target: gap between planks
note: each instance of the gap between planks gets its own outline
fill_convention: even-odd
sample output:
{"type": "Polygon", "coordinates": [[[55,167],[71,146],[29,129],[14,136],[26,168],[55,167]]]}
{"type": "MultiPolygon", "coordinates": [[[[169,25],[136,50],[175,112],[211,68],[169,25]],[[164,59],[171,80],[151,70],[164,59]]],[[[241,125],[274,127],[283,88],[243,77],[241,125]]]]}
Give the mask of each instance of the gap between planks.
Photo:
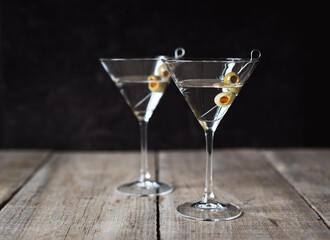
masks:
{"type": "MultiPolygon", "coordinates": [[[[319,217],[328,228],[330,227],[325,223],[323,219],[318,212],[318,211],[313,208],[309,202],[300,192],[290,181],[286,176],[285,173],[280,172],[274,164],[269,158],[263,154],[261,155],[265,158],[267,163],[270,169],[272,169],[280,179],[283,179],[286,184],[295,192],[296,192],[301,199],[305,202],[306,202],[309,207],[313,209],[313,210],[319,217]]],[[[23,183],[10,197],[5,203],[3,207],[28,183],[31,179],[53,156],[54,152],[50,151],[44,158],[42,162],[34,169],[30,175],[23,183]]],[[[157,239],[161,239],[160,226],[160,196],[156,197],[156,223],[157,239]]],[[[154,151],[155,176],[155,180],[159,182],[159,172],[164,170],[160,168],[160,152],[158,151],[154,151]]],[[[165,179],[163,180],[169,181],[169,179],[165,179]]]]}
{"type": "MultiPolygon", "coordinates": [[[[125,175],[126,181],[134,180],[138,167],[139,154],[134,152],[130,153],[124,153],[126,161],[122,161],[124,152],[111,153],[110,156],[107,152],[94,154],[93,152],[63,153],[56,152],[51,158],[13,198],[0,213],[0,238],[8,236],[10,240],[17,237],[28,239],[70,238],[107,239],[111,236],[115,239],[157,239],[156,232],[156,209],[155,198],[140,198],[126,197],[117,192],[115,188],[125,175]],[[113,160],[115,165],[108,161],[113,160]]],[[[155,162],[153,153],[150,154],[151,166],[155,162]]],[[[152,175],[154,175],[154,167],[152,175]]]]}
{"type": "Polygon", "coordinates": [[[17,189],[13,191],[9,197],[7,199],[0,203],[0,211],[8,204],[23,187],[27,184],[40,169],[51,159],[53,155],[53,151],[49,151],[42,160],[35,168],[31,173],[22,183],[17,189]]]}
{"type": "Polygon", "coordinates": [[[201,195],[201,183],[204,179],[205,169],[201,169],[205,163],[198,160],[204,158],[203,151],[161,151],[159,158],[160,178],[164,177],[169,181],[183,180],[174,185],[177,188],[171,196],[159,199],[161,238],[168,239],[175,236],[184,239],[195,237],[199,239],[222,237],[241,239],[252,237],[259,239],[268,239],[294,236],[303,238],[307,236],[313,239],[325,239],[324,236],[329,236],[328,228],[321,223],[319,217],[301,197],[287,182],[268,161],[262,153],[262,149],[220,149],[216,151],[214,170],[219,176],[215,190],[216,195],[223,196],[223,200],[237,202],[243,208],[244,216],[233,221],[204,223],[183,218],[176,213],[174,208],[181,202],[186,199],[190,200],[201,195]],[[230,187],[222,183],[226,180],[236,180],[230,185],[238,187],[230,187]],[[187,164],[195,164],[191,171],[186,169],[187,164]],[[225,193],[233,193],[233,195],[225,195],[225,193]],[[174,171],[179,171],[179,175],[175,174],[174,171]],[[181,171],[174,170],[182,167],[181,171]],[[167,157],[169,161],[162,161],[167,157]],[[242,183],[237,179],[243,179],[242,183]],[[234,170],[237,166],[239,171],[234,170]],[[184,180],[180,178],[184,175],[184,180]]]}
{"type": "Polygon", "coordinates": [[[295,192],[296,192],[299,197],[313,210],[326,227],[330,230],[330,226],[327,223],[327,219],[325,219],[322,215],[304,195],[291,181],[288,176],[287,176],[278,169],[278,168],[270,158],[267,153],[267,150],[264,150],[260,152],[265,158],[270,168],[271,169],[281,178],[282,178],[285,183],[295,192]]]}

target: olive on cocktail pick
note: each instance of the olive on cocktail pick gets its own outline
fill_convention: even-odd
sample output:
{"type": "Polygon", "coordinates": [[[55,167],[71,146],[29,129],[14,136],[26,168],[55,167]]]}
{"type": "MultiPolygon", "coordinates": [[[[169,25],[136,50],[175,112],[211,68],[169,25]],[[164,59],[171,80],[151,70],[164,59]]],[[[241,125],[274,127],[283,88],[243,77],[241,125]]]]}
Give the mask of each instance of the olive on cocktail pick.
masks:
{"type": "Polygon", "coordinates": [[[170,74],[169,73],[167,69],[163,63],[160,67],[159,65],[158,72],[160,77],[166,77],[164,78],[169,77],[170,74]]]}
{"type": "Polygon", "coordinates": [[[240,78],[239,75],[238,75],[234,72],[230,72],[226,74],[224,78],[224,83],[227,84],[235,84],[240,82],[240,78]]]}
{"type": "Polygon", "coordinates": [[[149,81],[153,81],[148,84],[148,86],[149,90],[153,92],[163,92],[165,90],[166,84],[166,83],[161,82],[159,83],[155,81],[159,81],[162,79],[158,76],[154,75],[149,75],[147,79],[149,81]]]}
{"type": "Polygon", "coordinates": [[[231,92],[223,92],[218,94],[217,94],[214,99],[214,101],[217,106],[224,107],[230,106],[233,101],[234,100],[236,96],[231,92]]]}

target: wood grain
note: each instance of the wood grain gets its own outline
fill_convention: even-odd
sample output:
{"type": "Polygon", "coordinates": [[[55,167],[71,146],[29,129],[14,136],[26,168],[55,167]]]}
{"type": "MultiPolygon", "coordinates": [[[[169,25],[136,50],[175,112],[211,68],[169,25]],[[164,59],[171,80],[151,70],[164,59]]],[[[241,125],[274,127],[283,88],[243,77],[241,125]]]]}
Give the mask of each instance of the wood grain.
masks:
{"type": "Polygon", "coordinates": [[[214,151],[214,191],[218,200],[235,203],[242,207],[244,214],[236,220],[223,222],[201,222],[187,219],[177,214],[175,209],[177,205],[190,200],[200,200],[203,193],[205,172],[205,150],[185,151],[164,151],[156,155],[150,151],[151,164],[156,160],[158,169],[151,165],[151,172],[158,175],[159,180],[165,180],[174,185],[175,190],[172,194],[155,198],[128,197],[116,191],[116,187],[122,183],[137,180],[139,173],[139,152],[61,152],[53,153],[51,159],[45,161],[48,151],[0,152],[0,185],[13,190],[5,190],[11,201],[5,203],[0,213],[0,239],[138,239],[330,239],[330,231],[326,224],[329,219],[329,160],[330,150],[266,150],[237,149],[214,151]]]}
{"type": "MultiPolygon", "coordinates": [[[[130,181],[137,180],[139,172],[139,153],[135,152],[129,153],[86,153],[58,153],[38,171],[35,175],[0,212],[0,239],[156,239],[156,198],[146,198],[128,197],[116,191],[116,185],[130,181]]],[[[154,156],[150,155],[152,161],[154,156]]]]}
{"type": "Polygon", "coordinates": [[[271,166],[263,155],[256,150],[234,150],[226,150],[216,151],[214,155],[214,191],[217,199],[224,202],[232,202],[242,207],[244,214],[237,220],[221,222],[203,222],[187,219],[177,214],[175,208],[180,204],[186,201],[194,200],[198,201],[202,197],[204,185],[205,167],[205,151],[185,151],[161,152],[159,156],[160,175],[173,183],[176,190],[171,195],[160,197],[159,214],[160,235],[161,239],[330,239],[330,234],[329,230],[319,217],[298,194],[271,166]]]}
{"type": "Polygon", "coordinates": [[[50,151],[37,151],[17,150],[13,151],[9,150],[1,150],[0,153],[0,207],[7,202],[11,197],[31,176],[38,167],[44,162],[46,158],[50,151]]]}
{"type": "Polygon", "coordinates": [[[282,175],[301,195],[322,218],[326,224],[330,227],[330,149],[291,149],[289,150],[265,151],[265,154],[274,166],[282,175]]]}

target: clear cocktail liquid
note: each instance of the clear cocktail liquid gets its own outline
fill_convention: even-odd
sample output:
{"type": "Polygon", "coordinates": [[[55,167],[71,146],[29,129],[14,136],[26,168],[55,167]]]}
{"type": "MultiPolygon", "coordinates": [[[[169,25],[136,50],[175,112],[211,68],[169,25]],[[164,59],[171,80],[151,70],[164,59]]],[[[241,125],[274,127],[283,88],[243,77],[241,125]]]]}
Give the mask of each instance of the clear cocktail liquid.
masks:
{"type": "Polygon", "coordinates": [[[120,91],[120,92],[124,97],[127,103],[131,108],[133,112],[138,119],[139,120],[143,120],[148,121],[152,115],[161,98],[163,95],[164,91],[156,92],[150,91],[149,87],[148,87],[150,83],[156,82],[162,84],[168,84],[168,80],[150,81],[147,80],[148,76],[126,76],[128,77],[123,77],[116,81],[116,84],[120,91]]]}
{"type": "Polygon", "coordinates": [[[219,106],[215,104],[214,99],[219,93],[226,92],[233,92],[233,97],[237,96],[242,84],[238,84],[226,85],[222,83],[219,79],[189,79],[179,82],[178,86],[181,92],[185,98],[192,111],[199,122],[202,126],[204,130],[209,128],[216,127],[227,111],[232,103],[225,106],[219,106]]]}

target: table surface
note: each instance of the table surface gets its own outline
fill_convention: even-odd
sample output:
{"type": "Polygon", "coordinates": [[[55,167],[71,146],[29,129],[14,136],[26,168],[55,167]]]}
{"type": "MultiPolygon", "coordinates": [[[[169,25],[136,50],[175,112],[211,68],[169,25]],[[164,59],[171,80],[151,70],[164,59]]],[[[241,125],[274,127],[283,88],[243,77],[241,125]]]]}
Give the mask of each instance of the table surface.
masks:
{"type": "Polygon", "coordinates": [[[149,153],[152,172],[157,180],[171,183],[175,189],[170,195],[156,197],[131,197],[119,193],[115,187],[122,183],[137,180],[139,172],[139,152],[69,152],[18,150],[0,150],[0,239],[178,239],[330,239],[330,149],[221,149],[214,152],[214,190],[217,200],[234,203],[240,206],[244,212],[242,216],[232,221],[214,222],[202,222],[184,218],[176,213],[176,206],[185,201],[200,200],[203,193],[205,172],[205,150],[163,151],[149,153]]]}

